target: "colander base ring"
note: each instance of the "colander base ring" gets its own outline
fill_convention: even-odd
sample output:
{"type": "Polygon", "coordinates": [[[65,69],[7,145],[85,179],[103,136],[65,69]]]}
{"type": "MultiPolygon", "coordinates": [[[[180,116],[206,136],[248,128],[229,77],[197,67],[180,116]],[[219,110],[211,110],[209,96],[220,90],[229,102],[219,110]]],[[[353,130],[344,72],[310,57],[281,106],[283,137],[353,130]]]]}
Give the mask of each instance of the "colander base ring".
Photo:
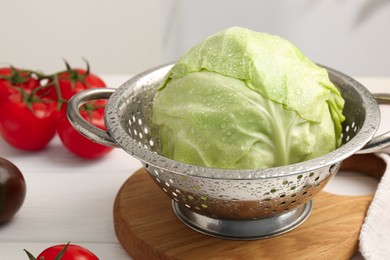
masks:
{"type": "Polygon", "coordinates": [[[252,240],[269,238],[283,234],[294,229],[304,222],[309,216],[312,210],[312,199],[309,202],[285,213],[282,213],[272,217],[262,219],[240,220],[235,220],[217,219],[205,216],[194,212],[184,207],[182,207],[174,201],[172,201],[173,210],[176,216],[186,225],[194,230],[207,235],[224,239],[237,240],[252,240]]]}

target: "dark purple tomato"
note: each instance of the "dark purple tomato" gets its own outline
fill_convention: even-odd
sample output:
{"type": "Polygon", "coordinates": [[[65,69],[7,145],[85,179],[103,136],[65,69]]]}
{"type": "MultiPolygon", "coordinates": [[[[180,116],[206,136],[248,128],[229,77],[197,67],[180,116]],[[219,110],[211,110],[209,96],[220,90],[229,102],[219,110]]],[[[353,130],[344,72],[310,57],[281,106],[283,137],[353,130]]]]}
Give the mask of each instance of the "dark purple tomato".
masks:
{"type": "Polygon", "coordinates": [[[0,157],[0,224],[10,221],[13,217],[18,211],[22,205],[24,201],[26,193],[26,186],[24,178],[22,174],[18,168],[14,164],[9,161],[5,159],[0,157]]]}

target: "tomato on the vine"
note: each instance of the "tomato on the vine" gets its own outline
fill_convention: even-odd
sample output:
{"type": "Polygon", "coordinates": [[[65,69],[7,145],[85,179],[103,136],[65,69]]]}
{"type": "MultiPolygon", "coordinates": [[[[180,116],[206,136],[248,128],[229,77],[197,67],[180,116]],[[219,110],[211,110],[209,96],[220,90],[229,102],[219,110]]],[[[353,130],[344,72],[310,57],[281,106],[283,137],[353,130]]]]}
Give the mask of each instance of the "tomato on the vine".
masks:
{"type": "Polygon", "coordinates": [[[26,186],[24,178],[22,174],[18,168],[14,164],[9,161],[5,159],[0,157],[0,224],[10,221],[14,215],[18,212],[24,201],[26,193],[26,186]]]}
{"type": "Polygon", "coordinates": [[[34,77],[30,71],[24,70],[19,69],[11,67],[5,67],[0,69],[0,104],[4,101],[12,94],[18,92],[18,88],[22,88],[27,91],[30,91],[36,88],[41,84],[38,78],[34,77]]]}
{"type": "MultiPolygon", "coordinates": [[[[68,119],[69,118],[63,117],[58,123],[57,131],[61,140],[63,144],[68,150],[77,155],[81,157],[91,159],[100,157],[108,153],[114,149],[94,142],[80,134],[78,131],[73,128],[68,119]]],[[[84,105],[80,110],[81,115],[90,123],[95,126],[103,130],[107,130],[104,123],[104,107],[106,103],[106,100],[95,100],[97,101],[92,101],[84,105]]]]}
{"type": "Polygon", "coordinates": [[[81,246],[73,244],[61,244],[52,246],[47,248],[39,254],[36,258],[27,251],[25,250],[30,260],[100,260],[97,256],[89,250],[81,246]]]}
{"type": "Polygon", "coordinates": [[[26,101],[22,93],[14,93],[6,100],[0,104],[0,133],[6,142],[19,149],[31,151],[43,149],[52,139],[55,135],[58,118],[58,113],[56,109],[56,102],[43,98],[39,98],[26,101]]]}
{"type": "MultiPolygon", "coordinates": [[[[58,123],[58,132],[65,147],[80,157],[89,158],[94,158],[102,156],[113,149],[94,143],[74,130],[68,121],[66,114],[67,102],[74,95],[81,91],[92,88],[101,88],[106,87],[105,82],[98,76],[90,72],[89,63],[86,69],[75,68],[71,68],[69,64],[65,62],[67,69],[50,75],[43,74],[32,70],[20,70],[13,67],[0,69],[0,133],[9,144],[17,148],[31,151],[43,149],[52,139],[56,135],[58,123]]],[[[94,107],[87,112],[83,112],[88,120],[97,126],[104,129],[103,116],[103,108],[94,107]]]]}
{"type": "Polygon", "coordinates": [[[59,73],[52,77],[47,85],[47,87],[41,91],[44,92],[46,96],[54,100],[60,99],[66,103],[71,97],[77,93],[90,88],[95,88],[106,87],[105,82],[101,78],[94,74],[89,71],[89,66],[86,70],[78,68],[70,68],[67,63],[67,70],[59,73]],[[60,91],[60,93],[57,92],[60,91]]]}
{"type": "Polygon", "coordinates": [[[58,75],[58,79],[61,91],[62,98],[68,100],[75,94],[81,91],[86,89],[93,88],[106,87],[105,82],[101,78],[87,70],[77,68],[63,72],[58,75]]]}

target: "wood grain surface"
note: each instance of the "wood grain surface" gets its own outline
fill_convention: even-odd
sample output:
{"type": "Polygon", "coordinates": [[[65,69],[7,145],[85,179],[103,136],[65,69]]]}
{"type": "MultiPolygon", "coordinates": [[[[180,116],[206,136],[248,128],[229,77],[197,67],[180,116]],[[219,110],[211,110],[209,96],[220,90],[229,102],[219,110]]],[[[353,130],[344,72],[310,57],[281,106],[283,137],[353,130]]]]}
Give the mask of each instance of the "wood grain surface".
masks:
{"type": "MultiPolygon", "coordinates": [[[[136,259],[349,259],[357,250],[359,232],[373,195],[359,196],[344,196],[321,192],[314,198],[314,208],[308,219],[301,225],[288,233],[268,239],[249,241],[237,241],[220,239],[201,234],[189,228],[179,221],[172,210],[170,198],[161,191],[144,169],[138,169],[124,184],[117,195],[114,206],[114,222],[116,234],[120,242],[129,255],[136,259]]],[[[346,169],[351,170],[365,171],[370,168],[368,173],[379,178],[381,173],[383,161],[372,155],[360,155],[344,161],[346,169]],[[359,164],[366,165],[361,170],[359,164]]]]}

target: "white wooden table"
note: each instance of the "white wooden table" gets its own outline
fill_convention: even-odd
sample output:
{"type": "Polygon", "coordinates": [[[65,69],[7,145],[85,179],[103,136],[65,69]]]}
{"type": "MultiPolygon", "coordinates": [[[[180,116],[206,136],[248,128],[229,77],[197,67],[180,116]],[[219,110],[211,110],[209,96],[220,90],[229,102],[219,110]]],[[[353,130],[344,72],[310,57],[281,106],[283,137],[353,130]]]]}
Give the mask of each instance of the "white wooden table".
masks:
{"type": "MultiPolygon", "coordinates": [[[[57,136],[44,151],[36,152],[25,152],[14,149],[0,139],[0,156],[8,159],[18,166],[24,175],[27,186],[27,194],[23,206],[12,221],[0,227],[0,259],[11,260],[28,259],[22,249],[27,249],[36,256],[45,248],[55,244],[70,242],[86,247],[95,253],[100,259],[115,260],[130,259],[119,243],[116,237],[113,224],[113,203],[118,190],[125,181],[134,171],[141,167],[140,163],[122,150],[116,149],[107,156],[101,159],[92,161],[81,159],[71,154],[63,148],[57,136]]],[[[335,192],[341,191],[353,194],[363,194],[374,190],[376,185],[373,181],[368,184],[365,176],[344,176],[339,183],[337,177],[327,186],[327,190],[335,192]]],[[[390,92],[390,78],[357,78],[373,92],[390,92]]],[[[131,75],[108,75],[103,77],[109,87],[116,87],[128,79],[131,75]]]]}

